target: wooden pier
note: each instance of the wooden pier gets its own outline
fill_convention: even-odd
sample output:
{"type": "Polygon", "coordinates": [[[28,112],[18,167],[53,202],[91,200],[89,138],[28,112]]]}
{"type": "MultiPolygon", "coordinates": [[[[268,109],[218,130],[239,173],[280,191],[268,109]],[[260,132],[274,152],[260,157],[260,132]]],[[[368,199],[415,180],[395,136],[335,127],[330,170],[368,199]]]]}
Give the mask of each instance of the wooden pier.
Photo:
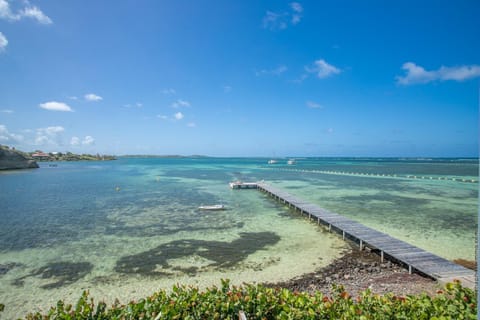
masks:
{"type": "MultiPolygon", "coordinates": [[[[331,212],[320,207],[302,200],[286,192],[262,182],[248,183],[248,188],[255,188],[265,193],[288,206],[308,216],[309,219],[316,219],[319,225],[321,223],[327,226],[330,231],[335,231],[342,235],[343,239],[347,238],[357,242],[361,250],[367,247],[379,253],[381,261],[385,259],[391,260],[408,268],[409,273],[416,272],[426,275],[442,283],[451,282],[455,279],[460,280],[463,286],[475,288],[475,272],[462,266],[412,245],[366,226],[338,214],[331,212]]],[[[241,188],[239,185],[235,188],[241,188]]]]}

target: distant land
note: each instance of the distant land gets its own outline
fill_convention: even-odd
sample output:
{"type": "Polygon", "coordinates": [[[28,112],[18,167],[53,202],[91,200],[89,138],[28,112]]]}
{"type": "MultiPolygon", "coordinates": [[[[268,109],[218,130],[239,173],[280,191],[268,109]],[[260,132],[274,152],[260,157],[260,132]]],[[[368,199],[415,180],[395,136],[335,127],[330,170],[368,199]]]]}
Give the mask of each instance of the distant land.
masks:
{"type": "Polygon", "coordinates": [[[0,170],[31,168],[38,168],[38,164],[35,162],[54,161],[93,161],[116,160],[117,158],[112,155],[103,155],[97,154],[93,155],[89,154],[75,154],[71,152],[54,152],[46,153],[40,150],[36,150],[32,152],[24,152],[8,146],[0,145],[0,170]]]}
{"type": "Polygon", "coordinates": [[[27,154],[5,146],[0,145],[0,170],[11,170],[24,169],[39,168],[38,164],[27,154]]]}
{"type": "Polygon", "coordinates": [[[123,156],[118,156],[118,158],[210,158],[210,156],[200,155],[190,155],[186,156],[182,155],[121,155],[123,156]]]}

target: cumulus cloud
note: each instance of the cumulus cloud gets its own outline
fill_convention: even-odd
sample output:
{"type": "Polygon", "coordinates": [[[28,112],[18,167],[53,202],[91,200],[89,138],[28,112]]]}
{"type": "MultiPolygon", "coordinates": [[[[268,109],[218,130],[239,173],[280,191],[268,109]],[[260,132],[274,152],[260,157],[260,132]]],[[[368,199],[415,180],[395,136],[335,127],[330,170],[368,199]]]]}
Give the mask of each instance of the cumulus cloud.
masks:
{"type": "Polygon", "coordinates": [[[333,75],[341,73],[340,69],[328,63],[323,59],[319,59],[319,60],[314,61],[313,65],[305,68],[307,72],[316,74],[318,78],[322,79],[325,78],[329,77],[333,75]]]}
{"type": "Polygon", "coordinates": [[[91,136],[85,136],[85,137],[82,141],[82,145],[93,145],[95,142],[94,138],[91,136]]]}
{"type": "Polygon", "coordinates": [[[301,4],[297,2],[293,2],[289,4],[289,8],[290,7],[288,11],[280,12],[267,11],[265,15],[262,20],[263,28],[268,29],[274,31],[287,29],[289,25],[295,26],[300,22],[302,18],[303,8],[301,4]]]}
{"type": "Polygon", "coordinates": [[[6,126],[4,125],[0,125],[0,142],[5,143],[12,144],[16,144],[22,142],[24,139],[25,138],[21,135],[13,133],[10,133],[6,126]]]}
{"type": "Polygon", "coordinates": [[[288,26],[288,13],[276,13],[271,11],[267,11],[266,14],[263,19],[263,27],[267,29],[274,30],[283,30],[287,28],[288,26]]]}
{"type": "Polygon", "coordinates": [[[62,133],[66,130],[61,126],[49,126],[51,127],[42,128],[38,128],[36,131],[36,135],[34,144],[37,145],[56,145],[54,146],[62,145],[62,133]]]}
{"type": "Polygon", "coordinates": [[[27,17],[32,18],[42,24],[51,24],[52,20],[47,16],[37,7],[33,6],[31,6],[24,8],[19,14],[23,17],[27,17]]]}
{"type": "Polygon", "coordinates": [[[308,108],[317,109],[324,108],[321,105],[315,102],[311,101],[307,101],[306,104],[308,108]]]}
{"type": "Polygon", "coordinates": [[[1,31],[0,34],[0,53],[5,51],[8,44],[8,40],[7,39],[1,31]]]}
{"type": "Polygon", "coordinates": [[[300,3],[296,2],[293,2],[289,4],[293,12],[292,14],[291,23],[294,25],[298,24],[301,20],[302,16],[303,8],[300,3]]]}
{"type": "Polygon", "coordinates": [[[102,97],[92,93],[90,93],[85,95],[84,96],[85,100],[88,101],[100,101],[104,99],[102,97]]]}
{"type": "Polygon", "coordinates": [[[271,75],[278,76],[287,71],[288,69],[285,65],[281,65],[273,69],[264,69],[257,71],[255,71],[255,75],[258,76],[271,75]]]}
{"type": "Polygon", "coordinates": [[[134,104],[127,104],[123,106],[126,108],[139,108],[143,107],[143,104],[139,102],[138,102],[134,104]]]}
{"type": "Polygon", "coordinates": [[[424,84],[429,82],[438,81],[445,81],[449,80],[458,81],[463,81],[474,78],[480,77],[480,65],[474,65],[449,67],[441,66],[440,69],[428,71],[412,62],[407,62],[402,65],[402,69],[406,71],[406,76],[397,76],[396,79],[397,83],[401,85],[424,84]]]}
{"type": "Polygon", "coordinates": [[[177,120],[180,120],[184,118],[184,115],[180,112],[178,112],[174,114],[174,118],[177,120]]]}
{"type": "Polygon", "coordinates": [[[174,89],[170,88],[165,88],[164,90],[163,88],[161,92],[165,95],[175,95],[176,93],[176,91],[174,89]]]}
{"type": "Polygon", "coordinates": [[[54,22],[46,15],[37,7],[30,4],[28,0],[22,1],[24,7],[16,11],[18,12],[13,12],[8,1],[6,0],[0,0],[0,19],[3,19],[11,21],[17,21],[21,20],[25,18],[30,18],[42,24],[51,24],[54,22]]]}
{"type": "Polygon", "coordinates": [[[172,108],[189,107],[192,105],[187,101],[179,99],[178,100],[174,102],[170,105],[172,108]]]}
{"type": "Polygon", "coordinates": [[[70,145],[75,146],[81,145],[80,144],[81,142],[79,138],[75,136],[73,137],[72,137],[70,141],[70,145]]]}
{"type": "Polygon", "coordinates": [[[50,101],[52,102],[48,102],[42,103],[38,106],[43,109],[53,111],[72,112],[73,110],[70,106],[62,102],[50,101]]]}

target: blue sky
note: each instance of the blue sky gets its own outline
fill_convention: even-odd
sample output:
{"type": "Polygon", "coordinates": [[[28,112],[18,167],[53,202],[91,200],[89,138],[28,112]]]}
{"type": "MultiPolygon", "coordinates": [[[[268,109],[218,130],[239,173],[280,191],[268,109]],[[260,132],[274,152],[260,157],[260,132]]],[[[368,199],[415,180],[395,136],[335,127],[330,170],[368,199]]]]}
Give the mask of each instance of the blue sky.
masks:
{"type": "Polygon", "coordinates": [[[121,154],[199,154],[217,156],[409,156],[413,157],[478,156],[478,124],[480,69],[480,1],[186,1],[182,0],[162,1],[64,1],[0,0],[0,143],[28,151],[34,150],[121,154]]]}

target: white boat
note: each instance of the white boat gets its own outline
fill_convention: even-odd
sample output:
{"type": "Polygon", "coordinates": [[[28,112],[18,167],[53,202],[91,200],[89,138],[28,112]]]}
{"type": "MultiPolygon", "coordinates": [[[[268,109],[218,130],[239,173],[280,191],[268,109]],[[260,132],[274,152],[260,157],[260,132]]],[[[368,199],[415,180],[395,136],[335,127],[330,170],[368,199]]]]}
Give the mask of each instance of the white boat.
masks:
{"type": "Polygon", "coordinates": [[[207,210],[211,211],[220,210],[225,210],[226,208],[225,206],[221,204],[216,204],[218,205],[209,205],[203,206],[203,205],[198,207],[199,210],[207,210]]]}
{"type": "Polygon", "coordinates": [[[235,181],[229,183],[230,188],[235,189],[256,189],[257,187],[257,183],[251,182],[244,183],[244,182],[239,181],[235,181]]]}
{"type": "Polygon", "coordinates": [[[272,160],[274,159],[270,160],[269,159],[268,164],[276,164],[277,162],[277,160],[272,160]]]}
{"type": "Polygon", "coordinates": [[[293,165],[296,164],[296,160],[295,159],[291,159],[287,161],[288,166],[289,165],[293,165]]]}

